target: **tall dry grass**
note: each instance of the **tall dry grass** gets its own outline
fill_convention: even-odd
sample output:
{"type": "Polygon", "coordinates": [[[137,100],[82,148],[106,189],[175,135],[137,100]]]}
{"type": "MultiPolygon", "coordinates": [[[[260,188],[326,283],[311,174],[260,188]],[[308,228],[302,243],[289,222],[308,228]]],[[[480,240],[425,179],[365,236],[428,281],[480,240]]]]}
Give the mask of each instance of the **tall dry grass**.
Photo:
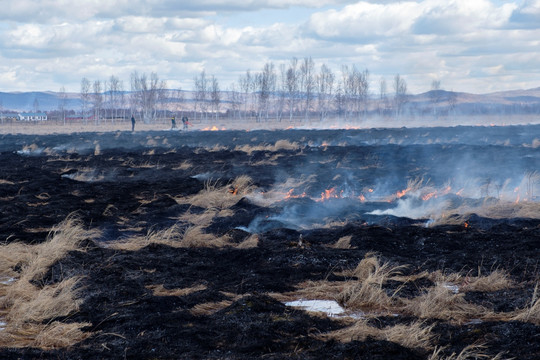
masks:
{"type": "Polygon", "coordinates": [[[537,283],[534,289],[533,295],[529,305],[522,309],[515,312],[511,319],[513,320],[533,323],[540,326],[540,297],[539,284],[537,283]]]}
{"type": "Polygon", "coordinates": [[[285,139],[286,140],[279,140],[273,145],[250,145],[248,144],[240,146],[235,146],[235,151],[241,151],[246,153],[250,155],[254,152],[259,151],[263,151],[274,152],[282,150],[292,150],[294,151],[300,149],[300,145],[296,142],[291,142],[285,139]]]}
{"type": "Polygon", "coordinates": [[[439,319],[460,324],[474,318],[479,318],[494,317],[494,315],[489,309],[466,302],[462,293],[456,293],[451,289],[441,284],[428,289],[421,295],[412,299],[401,299],[405,304],[403,310],[404,312],[422,319],[439,319]]]}
{"type": "Polygon", "coordinates": [[[232,245],[230,241],[230,237],[225,235],[220,237],[204,232],[204,228],[200,226],[193,226],[183,229],[177,224],[159,231],[151,230],[145,235],[138,235],[125,238],[109,243],[107,246],[114,249],[129,251],[136,251],[151,244],[161,244],[177,248],[188,248],[203,247],[218,248],[232,245]]]}
{"type": "Polygon", "coordinates": [[[325,341],[330,340],[334,340],[345,343],[353,341],[364,341],[369,337],[380,340],[384,340],[396,343],[408,348],[420,348],[429,349],[433,347],[432,344],[434,337],[432,333],[433,325],[427,326],[422,322],[415,322],[408,325],[400,324],[381,329],[370,326],[366,319],[359,319],[351,326],[331,332],[320,335],[319,338],[325,341]]]}
{"type": "Polygon", "coordinates": [[[497,354],[496,356],[492,357],[484,353],[483,350],[486,347],[483,345],[469,345],[464,348],[458,353],[453,352],[451,355],[445,356],[441,353],[444,351],[444,347],[436,347],[430,355],[428,360],[470,360],[486,359],[497,360],[503,360],[503,354],[501,353],[497,354]]]}
{"type": "Polygon", "coordinates": [[[0,290],[0,314],[6,323],[5,329],[0,332],[0,347],[22,347],[31,346],[45,348],[54,348],[68,346],[81,340],[90,335],[79,330],[89,324],[83,323],[62,324],[54,319],[67,316],[77,311],[81,303],[80,294],[81,288],[79,276],[62,280],[58,283],[41,287],[37,285],[52,265],[71,251],[84,251],[79,247],[83,240],[97,236],[97,231],[84,229],[80,220],[75,215],[70,215],[59,225],[55,226],[45,242],[37,245],[29,245],[18,243],[7,244],[0,247],[0,255],[3,261],[0,267],[0,276],[12,279],[9,283],[4,283],[0,290]],[[15,267],[21,268],[16,272],[15,267]]]}
{"type": "Polygon", "coordinates": [[[180,204],[189,204],[207,209],[212,209],[223,210],[228,209],[237,203],[242,197],[247,195],[252,192],[255,188],[252,184],[252,180],[249,176],[243,175],[233,180],[231,183],[225,186],[218,186],[217,181],[207,181],[203,190],[193,196],[178,198],[174,199],[180,204]]]}

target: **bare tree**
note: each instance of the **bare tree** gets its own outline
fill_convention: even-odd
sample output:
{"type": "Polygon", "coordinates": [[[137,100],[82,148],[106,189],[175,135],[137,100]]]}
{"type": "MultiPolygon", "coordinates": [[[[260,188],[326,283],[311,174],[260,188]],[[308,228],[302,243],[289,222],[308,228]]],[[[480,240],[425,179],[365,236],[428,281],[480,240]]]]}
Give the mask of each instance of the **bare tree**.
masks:
{"type": "Polygon", "coordinates": [[[381,116],[385,114],[386,112],[387,107],[388,103],[387,92],[387,85],[386,81],[384,77],[381,77],[379,83],[379,100],[378,104],[379,114],[381,116]]]}
{"type": "Polygon", "coordinates": [[[240,115],[240,107],[242,99],[241,98],[240,94],[237,89],[235,82],[230,85],[229,91],[227,92],[228,98],[229,103],[230,101],[231,107],[231,115],[233,119],[238,119],[240,115]]]}
{"type": "Polygon", "coordinates": [[[59,111],[62,121],[63,125],[66,125],[66,114],[67,96],[64,85],[60,89],[58,96],[58,101],[59,111]]]}
{"type": "Polygon", "coordinates": [[[254,80],[251,74],[250,70],[247,70],[245,75],[239,78],[239,86],[242,93],[242,101],[244,105],[243,113],[245,118],[251,109],[250,102],[250,93],[253,89],[254,80]]]}
{"type": "Polygon", "coordinates": [[[132,106],[132,110],[140,109],[142,113],[143,122],[147,123],[154,122],[157,110],[156,106],[160,89],[166,85],[164,82],[160,82],[157,73],[150,73],[150,80],[145,73],[140,75],[135,71],[131,74],[132,106]]]}
{"type": "Polygon", "coordinates": [[[206,118],[207,106],[207,99],[208,87],[205,70],[202,70],[199,76],[194,77],[195,91],[195,115],[197,111],[198,106],[202,114],[200,115],[205,114],[206,118]]]}
{"type": "Polygon", "coordinates": [[[321,121],[325,120],[328,114],[332,100],[333,93],[334,87],[335,76],[329,67],[323,64],[317,77],[317,89],[318,107],[319,117],[321,121]]]}
{"type": "Polygon", "coordinates": [[[107,97],[108,95],[108,103],[110,111],[110,116],[112,119],[113,124],[118,115],[118,111],[120,100],[119,91],[120,85],[120,81],[117,76],[111,75],[108,82],[107,97]]]}
{"type": "Polygon", "coordinates": [[[81,94],[82,116],[85,124],[87,124],[87,112],[88,106],[90,99],[90,81],[86,78],[84,77],[81,81],[81,94]]]}
{"type": "Polygon", "coordinates": [[[221,98],[221,94],[218,81],[217,80],[214,75],[212,75],[211,80],[211,91],[210,95],[212,104],[213,106],[213,110],[215,113],[215,118],[217,121],[220,108],[221,98]]]}
{"type": "Polygon", "coordinates": [[[100,80],[95,80],[93,84],[93,92],[92,96],[93,100],[94,116],[96,125],[100,124],[100,119],[102,104],[103,102],[102,85],[100,80]]]}
{"type": "Polygon", "coordinates": [[[179,89],[175,90],[172,91],[171,96],[171,100],[173,104],[173,107],[176,113],[181,112],[183,116],[183,104],[185,99],[184,94],[184,93],[180,87],[179,89]]]}
{"type": "Polygon", "coordinates": [[[270,98],[275,89],[275,84],[276,80],[275,69],[274,64],[270,62],[265,64],[261,73],[256,74],[255,79],[257,98],[257,121],[262,120],[263,116],[267,121],[269,117],[269,107],[270,98]]]}
{"type": "Polygon", "coordinates": [[[279,69],[279,83],[280,84],[276,85],[277,89],[277,98],[275,111],[278,121],[281,122],[283,115],[287,94],[287,69],[285,64],[280,64],[279,69]]]}
{"type": "Polygon", "coordinates": [[[315,67],[314,62],[311,57],[306,57],[302,62],[300,68],[300,87],[304,97],[304,116],[305,120],[308,120],[309,114],[311,107],[313,99],[314,90],[316,85],[314,75],[315,67]]]}
{"type": "Polygon", "coordinates": [[[393,84],[395,96],[394,97],[395,105],[396,117],[399,117],[402,111],[404,106],[408,102],[407,95],[407,85],[405,80],[398,74],[395,74],[393,84]]]}
{"type": "Polygon", "coordinates": [[[294,113],[296,109],[296,105],[298,97],[299,88],[298,83],[298,68],[297,70],[298,63],[298,59],[294,57],[291,60],[288,68],[286,74],[286,79],[288,98],[289,117],[290,121],[292,121],[294,113]]]}

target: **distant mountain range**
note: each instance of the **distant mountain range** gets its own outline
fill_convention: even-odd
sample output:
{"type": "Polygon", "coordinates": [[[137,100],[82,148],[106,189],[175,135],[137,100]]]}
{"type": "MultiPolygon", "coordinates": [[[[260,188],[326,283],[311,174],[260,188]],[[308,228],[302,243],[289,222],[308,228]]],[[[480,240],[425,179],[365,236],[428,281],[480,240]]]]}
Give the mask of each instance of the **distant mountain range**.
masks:
{"type": "MultiPolygon", "coordinates": [[[[526,90],[515,90],[481,94],[475,94],[460,92],[454,92],[442,90],[434,90],[419,94],[407,95],[407,106],[410,111],[420,111],[435,107],[447,110],[451,108],[458,113],[488,113],[493,112],[536,113],[540,114],[540,87],[526,90]]],[[[10,111],[20,112],[37,110],[48,112],[58,110],[60,102],[60,93],[47,91],[48,92],[0,92],[0,113],[10,111]]],[[[65,109],[79,111],[81,107],[80,93],[67,93],[65,109]]],[[[186,101],[192,102],[193,94],[184,91],[186,101]]],[[[225,92],[222,97],[223,110],[228,108],[225,92]]],[[[378,99],[378,95],[372,95],[373,103],[378,99]]],[[[387,99],[391,102],[393,95],[388,93],[387,99]]]]}

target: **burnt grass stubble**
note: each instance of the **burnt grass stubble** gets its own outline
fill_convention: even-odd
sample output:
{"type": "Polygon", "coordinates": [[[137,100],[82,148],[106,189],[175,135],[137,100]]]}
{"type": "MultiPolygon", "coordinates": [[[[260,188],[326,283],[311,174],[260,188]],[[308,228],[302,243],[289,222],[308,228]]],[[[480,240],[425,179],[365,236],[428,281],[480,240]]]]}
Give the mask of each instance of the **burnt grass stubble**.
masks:
{"type": "MultiPolygon", "coordinates": [[[[317,180],[308,187],[309,194],[315,198],[324,190],[344,183],[374,185],[380,179],[392,179],[395,191],[406,187],[407,179],[425,176],[441,184],[459,170],[464,155],[490,165],[487,176],[512,172],[504,165],[519,162],[529,169],[538,169],[538,149],[518,145],[532,142],[538,126],[501,128],[408,129],[352,131],[233,131],[184,133],[178,132],[92,133],[42,136],[4,135],[0,141],[1,178],[10,182],[0,185],[1,241],[43,242],[50,228],[75,211],[87,227],[101,229],[101,238],[85,242],[86,252],[73,252],[52,266],[41,281],[44,286],[74,275],[84,275],[83,303],[79,312],[62,321],[91,323],[91,337],[67,349],[54,350],[1,348],[1,359],[35,358],[99,359],[104,358],[306,358],[426,359],[432,351],[406,348],[394,343],[373,339],[352,342],[324,341],[314,336],[345,327],[344,323],[289,307],[267,295],[295,290],[295,285],[307,280],[336,280],[336,271],[354,268],[367,252],[374,251],[394,265],[407,265],[405,275],[423,271],[470,272],[504,269],[519,284],[517,288],[490,293],[468,292],[466,300],[501,312],[525,307],[531,299],[531,285],[538,280],[540,221],[528,219],[492,220],[470,215],[467,228],[461,225],[424,227],[425,220],[365,215],[366,208],[337,215],[344,223],[330,228],[301,229],[275,220],[259,228],[259,246],[248,249],[174,248],[154,243],[135,252],[108,249],[107,242],[172,226],[188,210],[196,214],[204,209],[178,203],[173,199],[195,194],[204,188],[205,180],[212,179],[223,185],[241,175],[249,175],[258,189],[270,189],[277,181],[315,174],[317,180]],[[234,149],[238,145],[272,144],[285,139],[302,145],[299,150],[257,151],[250,154],[234,149]],[[190,310],[197,304],[227,300],[224,292],[242,296],[229,306],[209,315],[194,315],[190,310]],[[155,296],[148,286],[161,284],[169,290],[203,284],[207,288],[184,296],[155,296]],[[94,169],[97,181],[77,181],[65,176],[82,169],[94,169]],[[350,249],[335,249],[328,247],[344,236],[352,236],[350,249]],[[31,143],[38,149],[30,154],[16,153],[31,143]],[[252,165],[273,156],[273,164],[252,165]],[[183,170],[177,166],[187,160],[192,165],[183,170]],[[227,147],[218,151],[208,150],[217,144],[227,147]],[[511,144],[493,145],[510,137],[511,144]],[[427,139],[439,139],[439,144],[428,145],[427,139]],[[401,139],[401,145],[391,144],[388,139],[401,139]],[[94,153],[98,142],[101,151],[94,153]]],[[[461,351],[467,344],[486,344],[485,353],[493,355],[503,351],[508,358],[540,359],[540,327],[530,323],[495,321],[456,326],[432,318],[437,345],[446,347],[444,354],[461,351]]],[[[240,242],[250,234],[243,230],[255,219],[278,214],[289,205],[258,206],[243,198],[233,208],[235,216],[218,218],[205,230],[216,235],[228,234],[234,242],[240,242]]],[[[409,316],[373,319],[373,325],[378,327],[415,321],[409,316]]],[[[400,296],[418,296],[422,284],[407,284],[400,296]]],[[[297,199],[296,212],[302,216],[302,204],[313,200],[297,199]]],[[[390,294],[397,285],[390,283],[385,286],[390,294]]]]}

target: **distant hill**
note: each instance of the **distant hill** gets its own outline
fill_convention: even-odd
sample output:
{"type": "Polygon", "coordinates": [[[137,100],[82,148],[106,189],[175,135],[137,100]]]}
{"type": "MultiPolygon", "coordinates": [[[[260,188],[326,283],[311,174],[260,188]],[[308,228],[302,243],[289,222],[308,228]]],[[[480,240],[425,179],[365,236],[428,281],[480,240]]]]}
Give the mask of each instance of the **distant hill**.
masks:
{"type": "MultiPolygon", "coordinates": [[[[59,93],[53,92],[8,92],[10,93],[0,92],[0,105],[3,110],[24,111],[34,111],[34,106],[35,102],[37,106],[37,110],[44,111],[51,111],[59,109],[60,100],[59,93]]],[[[81,108],[79,94],[72,94],[67,94],[66,109],[73,109],[77,110],[81,108]]]]}

